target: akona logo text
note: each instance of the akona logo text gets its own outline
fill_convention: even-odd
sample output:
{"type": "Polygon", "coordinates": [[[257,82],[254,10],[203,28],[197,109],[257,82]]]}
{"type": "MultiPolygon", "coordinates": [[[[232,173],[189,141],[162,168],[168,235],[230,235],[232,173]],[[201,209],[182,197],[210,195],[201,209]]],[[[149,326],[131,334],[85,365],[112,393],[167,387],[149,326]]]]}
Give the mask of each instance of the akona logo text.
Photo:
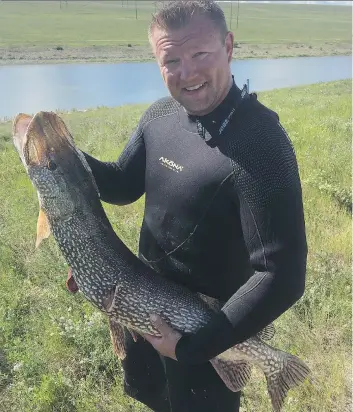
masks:
{"type": "Polygon", "coordinates": [[[167,167],[172,170],[178,172],[183,170],[183,166],[176,164],[175,162],[164,157],[160,157],[159,160],[163,166],[167,167]]]}

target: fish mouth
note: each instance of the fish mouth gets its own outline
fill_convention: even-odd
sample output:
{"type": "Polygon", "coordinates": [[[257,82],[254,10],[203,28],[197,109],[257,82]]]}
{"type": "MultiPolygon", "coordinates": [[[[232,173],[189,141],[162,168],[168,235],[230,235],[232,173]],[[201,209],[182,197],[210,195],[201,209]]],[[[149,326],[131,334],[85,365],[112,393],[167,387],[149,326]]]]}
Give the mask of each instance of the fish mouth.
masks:
{"type": "Polygon", "coordinates": [[[21,113],[16,116],[13,123],[13,142],[20,156],[22,161],[26,167],[44,165],[51,159],[51,155],[60,153],[70,148],[74,149],[73,139],[62,119],[53,112],[42,111],[35,114],[33,117],[27,114],[21,113]]]}

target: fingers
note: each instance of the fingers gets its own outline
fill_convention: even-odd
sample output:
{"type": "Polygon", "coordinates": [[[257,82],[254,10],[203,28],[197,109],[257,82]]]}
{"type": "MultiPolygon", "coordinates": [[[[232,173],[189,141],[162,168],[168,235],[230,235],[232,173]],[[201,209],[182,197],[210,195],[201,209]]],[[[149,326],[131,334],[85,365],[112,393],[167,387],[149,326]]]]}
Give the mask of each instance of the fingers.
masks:
{"type": "Polygon", "coordinates": [[[144,339],[150,343],[154,346],[158,344],[158,342],[163,338],[159,337],[157,337],[146,333],[142,335],[144,339]]]}
{"type": "Polygon", "coordinates": [[[169,326],[160,316],[155,314],[151,314],[150,317],[151,322],[156,329],[157,329],[161,336],[154,336],[146,334],[144,336],[147,341],[152,344],[157,351],[163,356],[176,360],[175,351],[176,345],[181,336],[181,334],[169,326]]]}
{"type": "Polygon", "coordinates": [[[150,317],[151,322],[156,329],[163,335],[168,335],[174,332],[173,331],[173,330],[159,315],[155,314],[151,314],[150,317]]]}

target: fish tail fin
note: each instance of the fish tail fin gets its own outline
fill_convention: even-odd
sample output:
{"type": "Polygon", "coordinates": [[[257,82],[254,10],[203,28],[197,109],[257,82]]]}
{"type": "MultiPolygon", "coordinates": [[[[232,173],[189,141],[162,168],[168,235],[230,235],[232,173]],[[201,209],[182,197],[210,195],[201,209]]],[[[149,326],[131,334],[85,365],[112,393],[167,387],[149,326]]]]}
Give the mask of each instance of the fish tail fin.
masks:
{"type": "Polygon", "coordinates": [[[229,389],[234,392],[238,392],[246,385],[250,378],[251,374],[251,367],[249,363],[245,361],[241,360],[227,360],[217,357],[210,360],[210,362],[220,377],[228,388],[229,389]]]}
{"type": "Polygon", "coordinates": [[[283,362],[283,368],[278,371],[265,374],[266,376],[268,391],[270,396],[273,409],[274,412],[280,412],[283,406],[285,397],[290,389],[295,387],[302,383],[307,378],[310,373],[310,370],[305,363],[295,356],[289,354],[285,354],[283,362]]]}

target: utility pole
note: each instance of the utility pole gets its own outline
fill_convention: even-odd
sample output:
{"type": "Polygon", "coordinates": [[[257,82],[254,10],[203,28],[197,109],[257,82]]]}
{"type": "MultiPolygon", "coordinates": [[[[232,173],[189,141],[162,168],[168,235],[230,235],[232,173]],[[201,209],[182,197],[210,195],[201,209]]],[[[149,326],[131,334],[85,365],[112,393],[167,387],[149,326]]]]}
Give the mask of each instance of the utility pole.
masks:
{"type": "Polygon", "coordinates": [[[135,9],[136,21],[137,19],[137,4],[136,0],[135,1],[135,9]]]}
{"type": "Polygon", "coordinates": [[[231,5],[230,20],[230,31],[232,27],[232,21],[233,7],[233,1],[231,1],[231,5]]]}

